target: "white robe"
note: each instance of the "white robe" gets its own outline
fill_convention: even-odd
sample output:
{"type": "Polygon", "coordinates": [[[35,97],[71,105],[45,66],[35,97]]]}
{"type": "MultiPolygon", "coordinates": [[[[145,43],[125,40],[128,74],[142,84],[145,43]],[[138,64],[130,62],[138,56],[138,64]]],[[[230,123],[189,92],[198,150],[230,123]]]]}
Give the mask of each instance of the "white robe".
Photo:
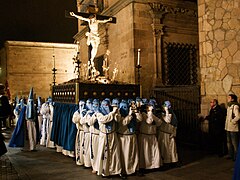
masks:
{"type": "Polygon", "coordinates": [[[161,156],[157,138],[157,126],[160,126],[162,121],[158,118],[151,112],[146,113],[143,113],[143,119],[141,123],[140,124],[138,143],[139,143],[139,147],[140,163],[139,161],[140,168],[149,169],[159,168],[162,164],[161,156]]]}
{"type": "Polygon", "coordinates": [[[116,132],[116,121],[115,114],[114,112],[110,112],[109,114],[104,116],[103,114],[99,113],[96,114],[99,124],[100,131],[99,136],[99,140],[98,155],[97,160],[99,164],[98,171],[98,175],[108,176],[111,175],[115,175],[120,174],[122,170],[121,165],[120,156],[120,152],[118,138],[116,132]],[[105,124],[111,122],[112,122],[112,129],[110,130],[106,128],[105,124]]]}
{"type": "Polygon", "coordinates": [[[30,120],[26,120],[27,135],[25,135],[29,137],[28,138],[24,138],[28,140],[24,141],[24,148],[22,149],[27,150],[33,151],[36,150],[37,139],[36,136],[36,125],[35,121],[30,120]]]}
{"type": "Polygon", "coordinates": [[[80,124],[82,125],[84,132],[83,142],[82,146],[83,150],[84,166],[87,167],[91,167],[90,151],[90,136],[89,125],[87,123],[87,119],[86,114],[84,117],[80,119],[80,124]]]}
{"type": "Polygon", "coordinates": [[[75,154],[76,164],[78,165],[82,165],[84,164],[83,151],[82,145],[83,143],[84,134],[83,127],[80,123],[81,116],[79,112],[80,111],[76,111],[73,115],[72,119],[73,123],[77,124],[76,125],[77,131],[75,142],[75,154]]]}
{"type": "Polygon", "coordinates": [[[167,133],[161,130],[161,128],[159,128],[158,134],[158,138],[159,146],[161,151],[161,155],[163,159],[163,163],[171,163],[178,162],[178,156],[176,143],[175,139],[176,135],[176,129],[178,129],[170,124],[172,117],[172,115],[171,114],[167,114],[163,116],[163,120],[170,126],[172,126],[173,132],[171,133],[167,133]]]}
{"type": "Polygon", "coordinates": [[[49,106],[50,110],[50,115],[49,124],[47,129],[48,133],[47,131],[46,147],[51,148],[55,148],[55,146],[54,142],[50,140],[52,130],[53,120],[53,113],[54,109],[53,105],[50,104],[49,106]]]}
{"type": "Polygon", "coordinates": [[[48,132],[50,117],[50,108],[48,104],[47,103],[43,103],[41,107],[40,112],[42,115],[43,120],[42,121],[41,130],[41,134],[40,145],[46,146],[47,136],[48,136],[48,132]]]}
{"type": "Polygon", "coordinates": [[[99,129],[97,129],[94,127],[94,123],[98,123],[97,118],[94,113],[94,115],[90,116],[91,115],[87,115],[87,119],[89,127],[90,133],[90,153],[91,163],[93,171],[98,171],[99,163],[97,160],[98,153],[99,139],[99,129]]]}
{"type": "MultiPolygon", "coordinates": [[[[136,132],[131,132],[128,127],[128,125],[131,121],[133,117],[134,116],[129,115],[125,117],[117,117],[120,119],[118,125],[118,134],[120,149],[120,155],[121,159],[122,171],[123,173],[129,175],[135,173],[139,168],[139,159],[138,144],[137,139],[136,132]]],[[[139,113],[136,113],[137,117],[136,119],[138,122],[142,119],[139,113]]]]}

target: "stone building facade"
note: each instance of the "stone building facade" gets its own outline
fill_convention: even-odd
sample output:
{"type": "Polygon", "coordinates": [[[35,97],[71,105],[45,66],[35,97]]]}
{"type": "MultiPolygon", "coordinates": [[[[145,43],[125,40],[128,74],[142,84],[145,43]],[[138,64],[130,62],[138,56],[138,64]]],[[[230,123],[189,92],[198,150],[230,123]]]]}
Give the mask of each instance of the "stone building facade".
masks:
{"type": "Polygon", "coordinates": [[[51,95],[51,87],[53,83],[53,77],[52,70],[54,67],[54,63],[57,70],[56,79],[56,83],[62,83],[70,80],[71,79],[75,78],[74,70],[74,66],[72,58],[76,55],[77,49],[76,44],[51,43],[35,42],[8,41],[7,41],[5,44],[4,48],[1,49],[0,54],[0,63],[1,69],[0,82],[4,84],[6,80],[8,80],[11,96],[12,99],[17,95],[27,97],[32,86],[34,88],[34,92],[37,96],[41,96],[42,98],[46,98],[51,95]]]}
{"type": "Polygon", "coordinates": [[[214,98],[218,99],[220,104],[222,103],[226,105],[227,99],[227,95],[230,93],[234,93],[238,96],[240,96],[240,81],[239,77],[240,73],[240,4],[239,0],[199,0],[198,3],[199,35],[199,54],[200,58],[201,80],[201,105],[202,113],[205,114],[208,112],[209,105],[208,105],[211,99],[214,98]]]}

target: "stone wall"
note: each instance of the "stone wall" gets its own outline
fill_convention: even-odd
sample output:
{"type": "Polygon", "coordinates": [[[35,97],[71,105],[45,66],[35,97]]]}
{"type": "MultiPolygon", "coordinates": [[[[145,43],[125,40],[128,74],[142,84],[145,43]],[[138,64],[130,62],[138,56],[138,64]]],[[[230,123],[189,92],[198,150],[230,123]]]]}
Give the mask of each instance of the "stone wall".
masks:
{"type": "Polygon", "coordinates": [[[51,86],[53,82],[52,68],[54,67],[54,57],[55,59],[55,67],[57,70],[56,79],[56,83],[62,83],[69,80],[74,78],[75,75],[73,73],[74,67],[72,58],[75,54],[76,56],[77,48],[75,44],[46,43],[34,42],[6,41],[4,48],[1,51],[1,65],[4,71],[0,77],[1,82],[5,83],[6,78],[8,80],[10,91],[13,99],[16,95],[21,96],[28,96],[29,91],[32,86],[36,95],[45,98],[51,95],[51,86]]]}
{"type": "Polygon", "coordinates": [[[201,76],[201,100],[202,105],[201,109],[203,114],[207,114],[209,107],[209,103],[212,98],[218,99],[220,104],[226,104],[227,96],[230,93],[234,93],[238,96],[240,96],[240,81],[239,77],[240,73],[240,4],[239,0],[199,0],[198,3],[199,31],[199,44],[201,76]]]}

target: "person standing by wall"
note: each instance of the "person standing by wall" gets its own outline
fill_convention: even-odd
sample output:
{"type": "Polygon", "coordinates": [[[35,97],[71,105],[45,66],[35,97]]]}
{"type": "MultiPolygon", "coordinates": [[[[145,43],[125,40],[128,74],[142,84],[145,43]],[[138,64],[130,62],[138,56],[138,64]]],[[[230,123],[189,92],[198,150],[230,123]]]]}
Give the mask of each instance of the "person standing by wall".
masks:
{"type": "Polygon", "coordinates": [[[223,110],[218,103],[218,100],[216,99],[212,99],[210,102],[210,110],[208,116],[205,117],[206,121],[207,119],[209,123],[209,137],[210,151],[217,154],[220,157],[224,155],[224,136],[225,134],[224,129],[224,125],[226,117],[223,110]]]}
{"type": "Polygon", "coordinates": [[[233,160],[234,161],[235,161],[237,153],[237,150],[239,142],[239,125],[238,127],[240,117],[239,108],[240,107],[238,102],[237,101],[237,96],[234,94],[229,94],[227,98],[228,104],[226,121],[225,123],[225,127],[227,138],[228,155],[228,158],[233,160]]]}

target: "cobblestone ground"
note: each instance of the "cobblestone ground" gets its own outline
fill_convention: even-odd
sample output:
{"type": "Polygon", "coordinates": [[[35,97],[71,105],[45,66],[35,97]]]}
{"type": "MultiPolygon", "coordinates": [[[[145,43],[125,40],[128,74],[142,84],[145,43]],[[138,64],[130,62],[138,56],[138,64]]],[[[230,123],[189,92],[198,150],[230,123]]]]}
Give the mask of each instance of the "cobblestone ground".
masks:
{"type": "MultiPolygon", "coordinates": [[[[38,145],[36,152],[29,152],[21,151],[21,148],[8,148],[8,152],[0,158],[0,180],[41,180],[45,179],[58,180],[77,180],[81,179],[96,180],[104,179],[102,177],[91,173],[91,169],[86,169],[86,168],[77,166],[74,159],[66,156],[60,153],[57,153],[55,149],[51,149],[38,145]]],[[[181,162],[178,168],[163,169],[158,169],[151,171],[146,171],[143,177],[139,177],[135,175],[127,177],[128,180],[137,180],[141,179],[146,180],[186,180],[228,180],[232,179],[234,162],[223,157],[220,158],[216,155],[208,154],[201,150],[183,147],[179,147],[178,152],[181,162]]],[[[3,136],[5,136],[7,147],[13,129],[4,130],[3,136]]],[[[118,175],[117,177],[113,177],[110,179],[120,179],[118,175]]]]}
{"type": "Polygon", "coordinates": [[[4,155],[0,157],[0,179],[3,180],[16,180],[20,179],[17,172],[7,156],[5,155],[4,155]]]}

